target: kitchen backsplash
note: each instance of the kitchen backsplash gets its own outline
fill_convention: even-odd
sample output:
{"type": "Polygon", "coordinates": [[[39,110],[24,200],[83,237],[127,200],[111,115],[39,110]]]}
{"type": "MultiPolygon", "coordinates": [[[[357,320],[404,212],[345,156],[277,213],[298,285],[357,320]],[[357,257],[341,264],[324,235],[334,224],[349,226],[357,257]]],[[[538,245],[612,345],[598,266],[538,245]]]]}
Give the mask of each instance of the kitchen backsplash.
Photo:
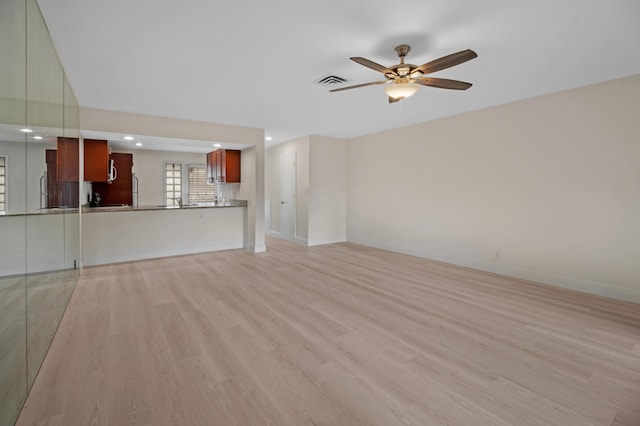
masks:
{"type": "Polygon", "coordinates": [[[81,204],[86,205],[84,204],[88,205],[89,204],[91,195],[93,191],[92,190],[92,183],[90,182],[85,182],[87,181],[83,182],[83,198],[81,198],[81,204]]]}
{"type": "Polygon", "coordinates": [[[240,183],[219,183],[216,184],[218,192],[218,197],[226,199],[239,199],[240,183]]]}

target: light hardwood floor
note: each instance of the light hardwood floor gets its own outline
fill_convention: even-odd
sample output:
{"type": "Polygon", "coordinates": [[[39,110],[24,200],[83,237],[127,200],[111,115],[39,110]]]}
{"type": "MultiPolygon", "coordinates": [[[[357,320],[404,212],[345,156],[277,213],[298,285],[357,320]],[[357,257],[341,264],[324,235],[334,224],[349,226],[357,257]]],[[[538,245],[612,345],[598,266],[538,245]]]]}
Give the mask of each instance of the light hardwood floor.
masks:
{"type": "Polygon", "coordinates": [[[314,424],[339,425],[640,425],[640,306],[356,245],[337,244],[307,248],[279,240],[268,240],[268,253],[254,254],[239,250],[112,265],[85,269],[17,425],[291,425],[314,424]]]}

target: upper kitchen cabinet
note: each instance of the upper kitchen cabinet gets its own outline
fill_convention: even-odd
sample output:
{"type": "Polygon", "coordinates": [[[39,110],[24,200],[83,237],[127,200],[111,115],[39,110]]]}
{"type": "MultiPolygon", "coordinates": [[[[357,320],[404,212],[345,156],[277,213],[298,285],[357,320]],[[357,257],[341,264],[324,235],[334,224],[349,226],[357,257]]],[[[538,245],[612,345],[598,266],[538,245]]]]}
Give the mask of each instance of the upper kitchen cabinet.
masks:
{"type": "Polygon", "coordinates": [[[58,137],[57,142],[57,177],[59,182],[79,182],[79,140],[76,138],[58,137]]]}
{"type": "Polygon", "coordinates": [[[46,150],[45,156],[46,164],[46,201],[45,208],[72,207],[77,207],[79,204],[79,182],[74,180],[59,180],[58,177],[61,173],[58,168],[59,160],[59,151],[55,150],[46,150]]]}
{"type": "Polygon", "coordinates": [[[45,193],[47,197],[44,207],[49,208],[57,207],[63,205],[60,200],[60,186],[57,179],[57,150],[45,150],[46,170],[46,191],[45,193]]]}
{"type": "Polygon", "coordinates": [[[206,154],[207,174],[207,183],[215,183],[215,178],[217,174],[217,163],[218,151],[214,151],[206,154]]]}
{"type": "Polygon", "coordinates": [[[109,149],[107,140],[84,139],[84,181],[91,182],[107,182],[109,175],[109,149]]]}
{"type": "Polygon", "coordinates": [[[240,183],[241,173],[241,150],[228,150],[220,149],[207,154],[207,179],[209,183],[240,183]]]}

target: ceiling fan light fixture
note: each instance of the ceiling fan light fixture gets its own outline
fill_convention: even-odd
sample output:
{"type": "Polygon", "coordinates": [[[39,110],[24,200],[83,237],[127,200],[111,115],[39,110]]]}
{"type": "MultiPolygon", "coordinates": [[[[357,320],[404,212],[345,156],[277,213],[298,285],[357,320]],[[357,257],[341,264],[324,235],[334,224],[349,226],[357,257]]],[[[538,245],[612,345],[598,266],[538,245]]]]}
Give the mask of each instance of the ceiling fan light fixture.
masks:
{"type": "Polygon", "coordinates": [[[436,87],[441,89],[464,90],[470,88],[473,84],[462,81],[429,77],[425,78],[421,76],[450,68],[478,57],[477,53],[470,49],[461,51],[432,60],[419,66],[405,63],[405,58],[410,50],[410,46],[402,44],[394,48],[400,60],[399,64],[387,67],[362,57],[349,57],[352,61],[383,74],[386,80],[353,85],[330,90],[330,92],[335,92],[382,84],[389,85],[384,89],[390,103],[394,103],[413,95],[420,86],[436,87]]]}
{"type": "Polygon", "coordinates": [[[416,93],[420,86],[414,83],[397,83],[386,87],[384,90],[387,95],[392,98],[406,98],[411,96],[416,93]]]}

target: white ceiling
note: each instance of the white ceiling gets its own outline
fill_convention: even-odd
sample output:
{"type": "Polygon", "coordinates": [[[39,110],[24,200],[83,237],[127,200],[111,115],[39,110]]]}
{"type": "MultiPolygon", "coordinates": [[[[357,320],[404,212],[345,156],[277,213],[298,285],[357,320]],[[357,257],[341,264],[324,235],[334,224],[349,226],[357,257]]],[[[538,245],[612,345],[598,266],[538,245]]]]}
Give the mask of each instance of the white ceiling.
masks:
{"type": "Polygon", "coordinates": [[[640,73],[640,2],[636,0],[547,0],[528,1],[494,0],[409,0],[394,3],[359,0],[328,0],[312,2],[297,0],[248,1],[240,2],[200,0],[38,0],[65,70],[81,106],[263,128],[275,143],[310,134],[347,138],[411,124],[625,76],[640,73]],[[479,58],[432,75],[472,82],[474,86],[465,92],[422,87],[415,96],[391,105],[378,85],[334,94],[314,82],[329,73],[347,78],[349,85],[379,80],[382,75],[347,59],[359,55],[388,66],[398,63],[393,47],[404,42],[413,46],[406,62],[418,64],[467,48],[477,51],[479,58]]]}
{"type": "Polygon", "coordinates": [[[209,141],[170,138],[133,134],[124,135],[119,133],[92,131],[82,130],[82,136],[86,139],[105,139],[110,141],[109,145],[111,149],[119,151],[144,150],[154,150],[197,153],[206,153],[220,148],[227,149],[241,149],[248,148],[250,145],[243,144],[209,141]],[[129,136],[135,138],[132,140],[125,140],[124,136],[129,136]],[[220,146],[213,146],[215,144],[220,146]]]}

